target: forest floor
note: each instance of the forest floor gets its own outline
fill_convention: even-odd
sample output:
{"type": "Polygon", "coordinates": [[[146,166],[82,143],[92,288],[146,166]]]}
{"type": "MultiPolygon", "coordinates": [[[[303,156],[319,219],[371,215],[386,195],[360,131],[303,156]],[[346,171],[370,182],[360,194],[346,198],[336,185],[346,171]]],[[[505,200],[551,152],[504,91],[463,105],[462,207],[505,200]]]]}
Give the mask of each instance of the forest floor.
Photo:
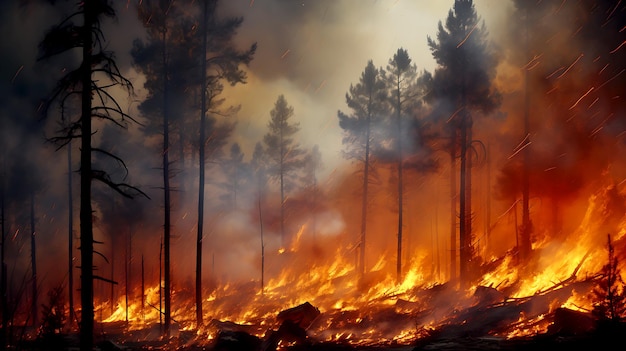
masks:
{"type": "MultiPolygon", "coordinates": [[[[479,337],[465,337],[422,339],[410,345],[382,345],[354,346],[340,343],[320,342],[308,342],[278,348],[279,350],[300,351],[425,351],[429,350],[446,351],[479,351],[483,350],[502,351],[526,351],[549,350],[553,351],[586,350],[624,350],[626,343],[626,329],[623,324],[618,328],[603,329],[580,335],[541,334],[530,337],[509,339],[489,336],[479,337]]],[[[158,340],[148,341],[121,341],[128,336],[116,335],[100,336],[95,350],[108,351],[145,351],[150,350],[179,351],[273,351],[277,348],[266,348],[262,340],[253,336],[234,335],[218,338],[212,342],[199,344],[194,338],[192,333],[182,333],[177,337],[172,339],[167,343],[158,340]]],[[[46,350],[79,350],[78,343],[78,335],[72,334],[49,339],[28,340],[6,349],[15,350],[33,351],[46,350]]]]}

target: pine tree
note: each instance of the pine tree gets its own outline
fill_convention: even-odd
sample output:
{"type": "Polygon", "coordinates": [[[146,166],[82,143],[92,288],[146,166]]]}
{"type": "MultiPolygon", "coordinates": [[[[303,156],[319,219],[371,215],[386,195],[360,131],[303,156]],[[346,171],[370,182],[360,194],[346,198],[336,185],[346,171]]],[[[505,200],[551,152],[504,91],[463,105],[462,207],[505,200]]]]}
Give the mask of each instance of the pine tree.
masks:
{"type": "Polygon", "coordinates": [[[264,143],[266,147],[266,153],[269,163],[269,173],[271,177],[279,183],[280,191],[280,222],[281,244],[284,248],[287,244],[285,236],[285,202],[287,193],[298,185],[300,178],[299,173],[302,169],[305,153],[298,142],[293,138],[300,129],[299,123],[294,123],[289,120],[294,117],[294,110],[292,106],[288,105],[284,95],[280,95],[275,103],[274,107],[270,112],[271,118],[268,124],[268,133],[264,135],[264,143]]]}
{"type": "Polygon", "coordinates": [[[247,166],[243,159],[244,159],[244,155],[239,144],[235,142],[231,146],[229,156],[221,162],[221,166],[225,180],[219,185],[227,192],[221,196],[223,202],[226,206],[226,208],[232,211],[238,209],[238,197],[243,188],[246,186],[246,180],[247,166]]]}
{"type": "MultiPolygon", "coordinates": [[[[477,14],[472,0],[455,0],[454,6],[449,12],[445,26],[440,21],[436,41],[428,36],[428,44],[438,65],[434,76],[432,98],[439,100],[443,106],[451,106],[449,110],[441,112],[442,121],[445,121],[450,134],[451,173],[453,174],[457,148],[460,153],[459,192],[459,204],[460,226],[459,232],[460,264],[460,273],[461,281],[464,286],[470,282],[472,274],[471,266],[474,258],[472,228],[471,183],[472,156],[471,158],[473,117],[479,114],[488,115],[500,104],[499,94],[491,84],[495,73],[495,60],[488,47],[486,27],[477,14]]],[[[455,279],[454,268],[456,264],[454,256],[451,265],[451,279],[455,279]]],[[[452,190],[456,187],[456,178],[452,176],[452,190]]],[[[450,244],[455,244],[454,234],[450,244]]],[[[456,252],[456,247],[451,247],[452,252],[456,252]]],[[[456,207],[453,202],[452,209],[456,207]]],[[[454,198],[454,190],[451,197],[454,198]]],[[[451,216],[455,215],[453,210],[451,216]]]]}
{"type": "Polygon", "coordinates": [[[619,261],[615,253],[610,234],[608,234],[607,238],[608,262],[602,267],[598,284],[592,293],[595,303],[592,311],[594,316],[602,320],[607,320],[613,322],[618,322],[626,319],[626,285],[621,276],[621,272],[619,268],[619,261]]]}
{"type": "Polygon", "coordinates": [[[321,190],[318,183],[318,171],[323,168],[322,160],[322,156],[319,150],[319,145],[314,145],[310,152],[306,156],[304,162],[304,174],[303,181],[305,185],[305,189],[310,196],[310,212],[312,215],[312,226],[311,231],[314,239],[316,235],[317,219],[316,213],[319,209],[319,204],[321,196],[321,190]]]}
{"type": "Polygon", "coordinates": [[[265,248],[263,224],[263,205],[265,188],[268,180],[267,167],[267,156],[262,144],[259,141],[255,146],[250,164],[250,173],[257,204],[260,237],[261,259],[261,293],[264,294],[265,274],[265,248]]]}
{"type": "Polygon", "coordinates": [[[343,131],[344,157],[355,160],[361,164],[363,168],[361,220],[360,234],[357,242],[360,249],[358,253],[359,257],[357,270],[361,275],[365,273],[365,254],[367,219],[368,191],[372,161],[371,155],[373,150],[380,147],[381,137],[378,130],[374,127],[380,124],[386,111],[386,87],[383,70],[375,67],[370,59],[361,75],[359,83],[351,85],[346,97],[347,106],[352,110],[350,115],[338,111],[339,124],[343,131]]]}
{"type": "Polygon", "coordinates": [[[397,190],[398,212],[397,235],[396,279],[399,283],[402,277],[402,251],[403,229],[403,197],[404,193],[403,174],[403,165],[405,158],[405,148],[404,144],[409,142],[405,134],[409,129],[407,125],[407,114],[411,103],[414,103],[417,97],[418,90],[416,86],[418,77],[416,65],[411,63],[411,59],[405,49],[399,48],[389,61],[387,68],[389,89],[390,89],[390,104],[393,108],[395,113],[395,133],[392,133],[395,144],[395,156],[397,167],[397,190]]]}

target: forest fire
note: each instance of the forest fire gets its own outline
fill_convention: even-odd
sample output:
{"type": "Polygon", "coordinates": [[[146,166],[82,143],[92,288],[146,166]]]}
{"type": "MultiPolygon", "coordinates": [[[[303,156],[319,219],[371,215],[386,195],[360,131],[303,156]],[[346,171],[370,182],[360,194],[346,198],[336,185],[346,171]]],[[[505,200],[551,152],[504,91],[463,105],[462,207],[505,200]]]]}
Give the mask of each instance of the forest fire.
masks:
{"type": "MultiPolygon", "coordinates": [[[[405,277],[399,283],[388,268],[394,264],[388,261],[389,255],[381,254],[376,263],[361,277],[357,272],[349,251],[339,247],[333,257],[317,262],[306,254],[311,248],[302,240],[295,240],[293,247],[274,255],[283,259],[285,269],[261,288],[261,282],[256,280],[243,283],[230,283],[212,288],[203,301],[206,325],[200,328],[195,325],[194,306],[192,293],[183,289],[173,291],[173,305],[177,306],[171,316],[180,331],[193,331],[200,344],[210,344],[222,331],[241,331],[262,339],[281,327],[280,313],[296,306],[310,306],[303,315],[311,318],[302,325],[307,337],[317,342],[343,343],[353,345],[409,345],[436,332],[444,331],[462,334],[489,335],[505,338],[517,338],[547,333],[555,323],[555,311],[563,309],[589,314],[595,302],[591,291],[597,283],[601,269],[607,262],[605,234],[607,220],[616,215],[607,200],[612,187],[591,196],[586,211],[574,233],[557,245],[549,239],[536,243],[533,249],[537,256],[532,268],[522,268],[517,262],[517,253],[510,251],[481,265],[482,274],[475,284],[463,290],[456,289],[451,283],[439,280],[421,264],[407,267],[405,277]],[[311,310],[319,311],[308,316],[311,310]]],[[[127,322],[126,329],[131,332],[157,328],[162,321],[159,311],[159,284],[146,289],[142,301],[135,298],[126,305],[125,296],[116,301],[112,314],[108,301],[101,304],[103,329],[120,322],[127,322]]],[[[613,239],[615,243],[623,242],[626,231],[626,217],[622,216],[615,224],[613,239]]],[[[307,228],[302,227],[297,234],[306,236],[307,228]]],[[[141,296],[136,288],[129,296],[141,296]]]]}

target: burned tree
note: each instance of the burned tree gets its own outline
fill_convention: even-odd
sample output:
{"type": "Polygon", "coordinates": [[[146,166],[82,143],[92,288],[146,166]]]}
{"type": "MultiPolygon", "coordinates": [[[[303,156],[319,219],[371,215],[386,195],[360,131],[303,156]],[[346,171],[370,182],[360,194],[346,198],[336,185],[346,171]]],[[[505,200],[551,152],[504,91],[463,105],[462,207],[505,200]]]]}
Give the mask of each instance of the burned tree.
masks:
{"type": "Polygon", "coordinates": [[[596,287],[592,293],[595,301],[592,313],[599,319],[614,322],[622,321],[626,316],[626,285],[622,279],[619,267],[619,260],[615,254],[615,250],[611,239],[611,235],[607,234],[607,240],[608,262],[602,268],[600,274],[600,278],[596,287]]]}
{"type": "Polygon", "coordinates": [[[246,185],[247,164],[243,161],[244,155],[239,144],[235,142],[231,146],[229,156],[221,162],[221,167],[223,171],[225,179],[220,185],[224,190],[226,192],[221,197],[227,208],[231,210],[238,210],[238,197],[242,187],[246,185]]]}
{"type": "Polygon", "coordinates": [[[101,28],[102,17],[115,17],[115,11],[108,0],[81,2],[73,13],[49,30],[40,44],[40,60],[78,49],[81,49],[81,65],[61,78],[42,111],[47,115],[52,105],[58,103],[64,112],[65,105],[74,102],[81,106],[81,112],[78,118],[71,116],[69,126],[52,139],[63,147],[76,138],[80,138],[80,240],[81,304],[80,347],[85,350],[93,348],[94,317],[93,294],[93,280],[102,278],[94,274],[93,258],[94,250],[92,207],[91,199],[92,181],[96,180],[110,187],[123,196],[130,197],[143,193],[138,189],[124,182],[115,181],[106,171],[92,168],[92,153],[104,154],[125,166],[121,158],[92,144],[93,133],[92,118],[111,122],[123,128],[135,120],[126,113],[109,91],[114,87],[120,87],[132,92],[132,83],[119,72],[113,53],[104,50],[105,38],[101,28]]]}
{"type": "Polygon", "coordinates": [[[317,218],[316,214],[318,210],[321,194],[321,190],[318,183],[318,173],[323,167],[321,156],[318,145],[314,145],[310,152],[306,156],[304,162],[304,175],[303,179],[305,186],[305,190],[311,195],[310,202],[310,210],[312,214],[312,226],[311,230],[315,239],[316,234],[317,218]]]}
{"type": "Polygon", "coordinates": [[[250,164],[250,174],[252,178],[251,180],[255,194],[257,205],[259,225],[261,254],[261,292],[263,295],[265,280],[265,246],[263,226],[263,209],[262,205],[264,198],[264,190],[268,182],[267,165],[267,156],[262,144],[259,141],[255,146],[250,164]]]}
{"type": "Polygon", "coordinates": [[[365,251],[367,222],[368,188],[370,180],[370,169],[372,165],[371,153],[373,149],[380,140],[380,136],[376,138],[377,131],[375,127],[379,124],[385,111],[386,95],[386,86],[382,69],[376,68],[370,59],[361,76],[359,83],[350,86],[349,91],[346,95],[346,104],[353,112],[349,115],[338,110],[339,124],[343,131],[344,136],[342,141],[345,146],[344,156],[349,159],[353,159],[363,165],[361,224],[360,233],[358,240],[359,252],[358,270],[360,274],[365,273],[365,251]]]}
{"type": "Polygon", "coordinates": [[[399,282],[402,277],[402,251],[403,229],[403,197],[404,193],[403,174],[403,168],[405,149],[405,143],[409,143],[405,134],[408,129],[407,122],[407,112],[409,112],[410,104],[415,102],[419,92],[416,86],[417,82],[417,69],[405,49],[399,48],[390,60],[387,67],[390,104],[393,108],[395,113],[395,131],[390,133],[395,141],[395,159],[397,166],[397,197],[398,205],[397,242],[396,273],[396,278],[399,282]]]}
{"type": "MultiPolygon", "coordinates": [[[[436,39],[428,38],[428,44],[438,66],[435,71],[432,95],[444,109],[441,114],[442,120],[448,122],[451,161],[454,166],[458,144],[460,162],[459,181],[459,205],[460,225],[459,234],[460,264],[460,277],[463,285],[468,284],[472,278],[472,262],[474,258],[473,246],[471,193],[473,142],[472,136],[473,116],[478,114],[489,115],[499,104],[500,98],[492,83],[495,72],[495,61],[489,50],[486,28],[477,14],[472,0],[456,0],[453,7],[449,12],[444,26],[440,20],[436,39]]],[[[451,268],[451,279],[455,279],[454,268],[451,268]]],[[[455,259],[453,259],[450,267],[455,267],[455,259]]],[[[453,177],[453,190],[457,180],[453,177]]],[[[450,251],[455,252],[457,247],[452,247],[450,251]]],[[[450,173],[454,172],[453,165],[450,173]]],[[[457,240],[451,240],[452,244],[457,240]]]]}

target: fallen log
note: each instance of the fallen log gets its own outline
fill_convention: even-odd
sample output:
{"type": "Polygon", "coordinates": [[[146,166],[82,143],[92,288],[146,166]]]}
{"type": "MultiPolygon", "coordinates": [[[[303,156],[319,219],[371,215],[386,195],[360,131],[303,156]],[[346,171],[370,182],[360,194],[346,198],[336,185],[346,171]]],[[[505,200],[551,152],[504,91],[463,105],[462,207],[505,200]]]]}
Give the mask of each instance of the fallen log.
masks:
{"type": "Polygon", "coordinates": [[[306,330],[321,313],[319,309],[313,306],[308,302],[302,304],[282,311],[277,315],[277,320],[281,325],[288,321],[292,322],[297,325],[301,328],[306,330]]]}
{"type": "Polygon", "coordinates": [[[586,313],[565,308],[559,308],[555,310],[553,324],[548,329],[548,333],[557,333],[561,335],[579,335],[588,333],[592,331],[596,328],[596,320],[590,313],[586,313]]]}

